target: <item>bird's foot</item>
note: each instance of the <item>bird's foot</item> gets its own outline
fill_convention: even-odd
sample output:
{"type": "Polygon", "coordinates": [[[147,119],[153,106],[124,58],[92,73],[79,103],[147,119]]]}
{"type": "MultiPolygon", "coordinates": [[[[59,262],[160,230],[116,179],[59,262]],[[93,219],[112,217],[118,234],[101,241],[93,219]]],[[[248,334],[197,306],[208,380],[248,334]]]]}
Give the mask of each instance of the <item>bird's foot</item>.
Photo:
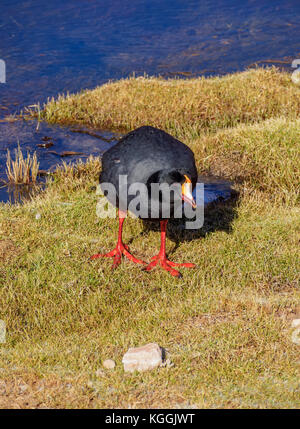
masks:
{"type": "Polygon", "coordinates": [[[182,274],[178,271],[173,268],[174,267],[180,266],[190,268],[194,268],[196,265],[192,263],[176,263],[169,260],[164,256],[160,254],[158,254],[151,258],[151,262],[144,268],[142,269],[145,271],[149,271],[153,269],[156,265],[160,265],[163,269],[169,272],[172,276],[180,278],[182,277],[182,274]]]}
{"type": "Polygon", "coordinates": [[[139,259],[134,257],[129,251],[129,247],[125,244],[121,242],[119,243],[118,243],[116,248],[109,252],[105,254],[95,254],[90,257],[91,260],[104,257],[114,257],[113,262],[112,269],[116,268],[121,262],[122,256],[123,255],[133,262],[136,263],[140,264],[144,264],[146,265],[147,263],[139,259]]]}

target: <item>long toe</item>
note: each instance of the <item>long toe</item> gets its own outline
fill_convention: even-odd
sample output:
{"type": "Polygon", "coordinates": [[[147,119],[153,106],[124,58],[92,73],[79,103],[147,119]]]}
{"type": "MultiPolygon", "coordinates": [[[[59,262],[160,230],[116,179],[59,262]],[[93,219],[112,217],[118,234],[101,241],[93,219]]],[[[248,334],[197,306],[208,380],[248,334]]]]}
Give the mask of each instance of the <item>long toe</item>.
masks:
{"type": "Polygon", "coordinates": [[[88,259],[93,260],[94,260],[99,258],[103,256],[100,254],[95,254],[93,255],[88,259]]]}
{"type": "Polygon", "coordinates": [[[89,259],[92,260],[99,259],[97,258],[107,257],[107,254],[96,254],[92,255],[89,259]]]}
{"type": "Polygon", "coordinates": [[[93,260],[104,257],[112,257],[116,255],[116,249],[113,250],[107,253],[103,254],[95,254],[90,257],[90,260],[93,260]]]}
{"type": "Polygon", "coordinates": [[[122,254],[131,261],[138,264],[147,265],[147,263],[146,262],[135,257],[129,252],[129,247],[126,245],[122,243],[122,245],[105,254],[96,254],[91,256],[89,260],[93,260],[104,257],[113,257],[114,259],[112,268],[116,268],[120,263],[122,258],[122,254]]]}
{"type": "Polygon", "coordinates": [[[178,271],[171,267],[173,263],[172,263],[166,259],[160,259],[162,258],[158,255],[155,256],[151,258],[151,262],[144,268],[142,269],[145,271],[149,271],[153,269],[156,265],[160,265],[162,269],[166,270],[167,271],[173,276],[179,278],[183,277],[182,276],[182,274],[178,271]]]}
{"type": "Polygon", "coordinates": [[[182,274],[178,271],[172,268],[171,263],[170,265],[169,261],[163,261],[161,264],[162,268],[169,272],[173,277],[181,278],[182,276],[182,274]]]}
{"type": "Polygon", "coordinates": [[[154,260],[153,261],[149,263],[146,267],[142,268],[143,271],[147,271],[147,272],[152,270],[157,264],[157,262],[158,261],[154,260]]]}

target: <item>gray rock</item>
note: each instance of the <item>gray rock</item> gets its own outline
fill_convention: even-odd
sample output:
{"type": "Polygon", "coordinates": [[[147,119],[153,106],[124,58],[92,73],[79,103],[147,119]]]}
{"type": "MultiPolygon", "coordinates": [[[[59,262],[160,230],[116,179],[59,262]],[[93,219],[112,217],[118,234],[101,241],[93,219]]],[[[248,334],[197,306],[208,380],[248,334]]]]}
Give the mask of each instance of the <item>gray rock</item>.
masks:
{"type": "Polygon", "coordinates": [[[122,360],[124,367],[125,372],[143,371],[150,370],[161,365],[162,363],[162,350],[157,343],[150,343],[140,347],[134,348],[130,348],[124,355],[122,360]]]}

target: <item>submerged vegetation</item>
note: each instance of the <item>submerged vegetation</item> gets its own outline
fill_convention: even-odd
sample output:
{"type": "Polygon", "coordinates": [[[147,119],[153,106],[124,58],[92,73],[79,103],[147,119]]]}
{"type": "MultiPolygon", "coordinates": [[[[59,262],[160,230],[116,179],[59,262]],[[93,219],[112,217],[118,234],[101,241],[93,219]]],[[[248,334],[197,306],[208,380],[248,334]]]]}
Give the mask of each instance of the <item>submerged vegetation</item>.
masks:
{"type": "MultiPolygon", "coordinates": [[[[107,84],[94,90],[50,102],[40,114],[47,120],[130,129],[146,123],[158,126],[182,138],[194,151],[199,173],[220,175],[234,181],[240,199],[214,205],[206,212],[204,228],[190,239],[188,234],[176,235],[169,226],[167,248],[173,261],[188,260],[197,264],[197,269],[182,271],[184,277],[178,280],[159,270],[146,274],[137,266],[125,260],[116,271],[111,271],[111,261],[101,260],[91,263],[88,257],[98,251],[108,251],[114,246],[118,227],[115,219],[101,219],[96,216],[97,195],[95,191],[101,166],[101,159],[92,157],[76,166],[63,165],[49,181],[46,191],[20,206],[2,205],[0,213],[0,316],[7,324],[6,344],[0,344],[0,368],[5,394],[0,397],[0,407],[164,407],[299,408],[299,345],[293,342],[292,319],[300,318],[299,257],[300,222],[299,191],[299,88],[292,84],[288,76],[274,69],[253,71],[219,78],[186,81],[136,78],[107,84]],[[124,374],[121,363],[122,357],[128,348],[155,341],[166,348],[168,356],[175,365],[140,374],[124,374]],[[116,359],[116,370],[105,370],[101,365],[105,358],[116,359]]],[[[160,238],[157,231],[147,229],[141,221],[129,218],[125,221],[124,240],[136,256],[147,260],[158,250],[160,238]]]]}
{"type": "Polygon", "coordinates": [[[11,155],[9,150],[7,151],[6,172],[9,184],[30,184],[35,183],[37,178],[39,167],[39,162],[38,164],[36,153],[34,153],[32,157],[28,152],[26,157],[24,158],[23,154],[19,146],[15,151],[15,160],[11,159],[11,155]]]}

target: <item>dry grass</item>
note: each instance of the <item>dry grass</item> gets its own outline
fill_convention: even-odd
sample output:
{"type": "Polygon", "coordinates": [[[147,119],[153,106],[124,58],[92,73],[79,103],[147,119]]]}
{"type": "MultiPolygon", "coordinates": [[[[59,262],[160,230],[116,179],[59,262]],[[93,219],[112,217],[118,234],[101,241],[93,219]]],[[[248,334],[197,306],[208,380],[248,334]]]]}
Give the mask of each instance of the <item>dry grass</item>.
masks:
{"type": "Polygon", "coordinates": [[[79,160],[75,163],[77,164],[64,162],[56,168],[54,179],[56,185],[58,185],[62,188],[70,190],[74,190],[79,187],[81,188],[86,186],[91,181],[97,182],[98,181],[101,169],[101,160],[99,157],[95,157],[91,155],[84,162],[81,160],[79,160]]]}
{"type": "Polygon", "coordinates": [[[97,128],[121,130],[127,131],[142,125],[152,125],[166,130],[178,136],[189,136],[194,137],[209,131],[214,131],[219,128],[233,127],[241,123],[252,123],[273,117],[282,116],[289,118],[295,118],[299,116],[300,110],[300,88],[293,83],[289,74],[280,72],[275,67],[268,69],[258,69],[221,77],[189,79],[190,80],[174,79],[165,80],[158,78],[130,78],[108,83],[93,90],[84,91],[74,95],[59,96],[57,100],[52,99],[45,105],[43,110],[32,113],[40,118],[52,123],[71,124],[82,124],[97,128]]]}
{"type": "MultiPolygon", "coordinates": [[[[60,167],[44,192],[22,206],[0,205],[0,240],[10,257],[0,257],[0,316],[7,324],[7,343],[0,345],[0,407],[25,408],[53,407],[98,408],[198,407],[209,408],[299,408],[299,345],[292,343],[291,319],[300,318],[299,259],[300,223],[299,194],[299,148],[298,89],[292,87],[286,75],[279,75],[276,70],[262,71],[258,70],[220,79],[165,82],[158,79],[129,79],[47,105],[44,114],[55,120],[65,121],[71,105],[69,120],[93,123],[87,111],[95,113],[95,123],[136,128],[149,109],[145,104],[139,110],[135,100],[149,99],[151,90],[152,121],[170,131],[172,127],[171,117],[176,119],[176,130],[185,133],[185,141],[195,152],[199,172],[221,174],[235,181],[240,191],[240,200],[217,205],[205,213],[207,226],[190,240],[187,234],[182,233],[180,242],[175,243],[169,227],[167,246],[170,258],[175,261],[185,260],[198,264],[195,270],[183,270],[183,279],[176,279],[158,269],[148,275],[137,266],[125,260],[117,270],[111,271],[111,260],[88,261],[89,256],[98,251],[107,251],[115,245],[118,223],[112,219],[99,219],[96,215],[97,195],[95,191],[101,166],[99,158],[89,158],[86,164],[60,167]],[[124,374],[121,361],[126,349],[154,341],[165,347],[174,366],[138,374],[124,374]],[[194,121],[196,109],[181,109],[190,99],[206,101],[207,120],[194,121]],[[115,359],[117,365],[114,371],[105,370],[101,365],[105,358],[115,359]],[[214,124],[212,117],[216,102],[220,103],[214,124]],[[194,97],[196,85],[204,90],[194,97]],[[206,132],[201,139],[198,134],[199,129],[206,132]]],[[[125,221],[124,239],[134,254],[148,260],[159,248],[159,233],[145,230],[142,222],[130,218],[125,221]]]]}
{"type": "MultiPolygon", "coordinates": [[[[99,250],[108,250],[114,246],[117,232],[117,222],[111,219],[98,219],[95,214],[97,196],[88,190],[96,184],[95,180],[73,179],[73,189],[67,173],[67,186],[63,184],[62,175],[48,187],[46,193],[21,206],[3,206],[0,215],[0,237],[10,237],[18,251],[18,257],[0,263],[0,298],[1,318],[7,323],[7,343],[0,346],[0,368],[4,394],[0,401],[0,406],[19,407],[184,407],[188,406],[237,408],[244,407],[290,408],[299,407],[299,347],[291,342],[290,314],[296,318],[299,305],[299,209],[273,204],[257,192],[242,196],[228,234],[222,227],[226,207],[220,208],[214,226],[210,232],[191,241],[182,241],[174,251],[174,243],[168,241],[167,248],[173,261],[188,260],[198,264],[194,271],[185,270],[183,279],[177,280],[158,269],[148,275],[126,260],[116,271],[111,271],[111,260],[90,263],[87,257],[99,250]],[[121,359],[128,347],[144,344],[154,340],[167,349],[175,367],[163,368],[143,374],[123,374],[121,359]],[[108,371],[101,367],[104,358],[114,358],[117,363],[116,371],[108,371]],[[41,213],[41,220],[35,220],[35,213],[41,213]]],[[[156,231],[144,232],[142,223],[133,219],[127,219],[123,238],[128,243],[132,238],[131,249],[133,253],[148,260],[159,248],[159,235],[156,231]]]]}
{"type": "Polygon", "coordinates": [[[242,183],[245,189],[263,191],[266,198],[283,202],[287,204],[294,205],[299,203],[300,185],[300,119],[292,120],[281,117],[276,119],[272,118],[260,123],[249,125],[242,124],[234,128],[222,130],[212,134],[198,138],[187,140],[196,155],[198,170],[232,180],[236,183],[242,183]]]}
{"type": "Polygon", "coordinates": [[[9,150],[7,151],[6,172],[8,179],[9,184],[26,184],[35,183],[37,178],[39,167],[39,162],[38,164],[36,153],[34,153],[32,157],[28,152],[25,159],[19,145],[17,150],[15,148],[15,160],[12,160],[11,155],[9,150]]]}

